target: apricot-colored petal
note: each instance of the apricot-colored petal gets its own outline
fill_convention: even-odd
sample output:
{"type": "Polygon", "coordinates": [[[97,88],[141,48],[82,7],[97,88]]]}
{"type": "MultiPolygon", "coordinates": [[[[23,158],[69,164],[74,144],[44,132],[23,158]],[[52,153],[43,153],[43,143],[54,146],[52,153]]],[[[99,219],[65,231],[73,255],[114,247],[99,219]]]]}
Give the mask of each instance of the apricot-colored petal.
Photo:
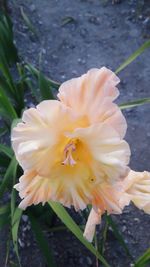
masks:
{"type": "Polygon", "coordinates": [[[43,175],[47,175],[50,169],[51,164],[57,159],[57,154],[58,150],[55,146],[58,144],[60,139],[63,140],[63,131],[71,130],[74,126],[74,117],[70,110],[58,101],[47,100],[40,103],[37,107],[26,110],[23,114],[22,120],[23,122],[18,124],[12,131],[12,145],[15,152],[16,157],[22,167],[26,170],[35,169],[43,175]]]}
{"type": "Polygon", "coordinates": [[[119,79],[113,72],[108,69],[104,67],[100,69],[92,69],[87,72],[88,73],[81,76],[82,77],[75,78],[65,82],[61,85],[59,89],[58,98],[66,105],[72,108],[76,111],[78,112],[82,110],[82,112],[85,112],[90,108],[91,104],[94,105],[99,101],[99,105],[105,97],[109,97],[113,100],[117,97],[119,93],[116,87],[120,80],[119,79]]]}
{"type": "Polygon", "coordinates": [[[95,123],[104,122],[111,126],[119,133],[121,139],[122,138],[126,135],[125,134],[127,129],[127,124],[125,119],[122,113],[117,105],[113,103],[112,102],[110,98],[105,98],[101,104],[102,105],[97,106],[97,107],[92,105],[90,114],[89,115],[90,120],[91,124],[95,123]]]}
{"type": "Polygon", "coordinates": [[[27,172],[22,176],[20,177],[19,182],[19,183],[14,186],[19,192],[19,194],[22,200],[19,206],[20,208],[24,210],[25,209],[29,206],[33,204],[35,205],[40,203],[41,202],[44,204],[46,202],[50,199],[51,189],[49,182],[49,179],[44,177],[39,176],[35,171],[30,171],[32,172],[27,172]]]}
{"type": "Polygon", "coordinates": [[[64,83],[60,87],[58,97],[61,101],[74,110],[76,114],[78,114],[81,116],[86,116],[88,121],[89,125],[95,123],[102,122],[106,122],[112,126],[120,135],[120,137],[124,137],[127,128],[126,121],[123,115],[118,106],[112,103],[112,102],[119,94],[118,90],[116,86],[119,82],[119,78],[111,71],[104,67],[100,69],[90,69],[87,73],[78,78],[72,79],[64,83]]]}
{"type": "Polygon", "coordinates": [[[96,210],[92,208],[91,210],[87,221],[86,224],[83,236],[90,242],[92,242],[93,238],[95,233],[96,225],[100,224],[101,220],[101,212],[100,210],[96,210]]]}
{"type": "Polygon", "coordinates": [[[23,210],[28,206],[42,202],[44,204],[46,201],[51,200],[59,202],[63,204],[64,206],[69,207],[73,206],[77,210],[81,209],[82,210],[86,208],[87,204],[91,203],[92,199],[93,184],[91,182],[90,177],[92,177],[89,167],[83,163],[79,163],[73,167],[71,166],[65,166],[61,164],[57,164],[52,167],[50,175],[46,177],[40,175],[35,171],[25,172],[25,174],[20,178],[19,182],[15,187],[19,192],[20,197],[25,200],[21,202],[20,206],[23,210]]]}
{"type": "Polygon", "coordinates": [[[72,134],[68,134],[69,137],[75,138],[79,138],[88,148],[92,156],[93,160],[91,166],[92,170],[95,174],[96,178],[101,179],[104,181],[115,182],[115,181],[125,177],[127,175],[128,169],[127,165],[129,162],[130,154],[130,150],[128,144],[123,140],[121,140],[119,134],[111,127],[104,123],[102,124],[96,124],[86,128],[79,128],[75,130],[72,134]]]}
{"type": "Polygon", "coordinates": [[[135,205],[136,206],[140,209],[144,210],[146,213],[150,214],[150,172],[145,171],[143,172],[136,172],[131,170],[128,175],[123,182],[124,187],[127,193],[130,197],[130,198],[135,205]]]}

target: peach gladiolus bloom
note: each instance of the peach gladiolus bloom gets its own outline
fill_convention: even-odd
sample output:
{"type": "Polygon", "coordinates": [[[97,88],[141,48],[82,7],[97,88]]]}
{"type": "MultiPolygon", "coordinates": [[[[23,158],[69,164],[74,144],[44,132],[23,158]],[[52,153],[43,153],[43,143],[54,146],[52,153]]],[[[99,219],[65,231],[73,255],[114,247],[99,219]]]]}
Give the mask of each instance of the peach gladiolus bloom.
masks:
{"type": "Polygon", "coordinates": [[[24,175],[20,178],[20,182],[15,186],[23,200],[19,205],[23,209],[32,204],[44,203],[49,200],[58,201],[67,207],[74,206],[76,210],[83,209],[89,204],[99,207],[105,203],[108,210],[121,210],[117,207],[115,196],[105,195],[105,183],[113,183],[121,179],[127,174],[128,170],[127,164],[129,163],[130,151],[128,144],[122,139],[126,130],[126,122],[118,106],[112,102],[118,95],[118,90],[116,86],[119,80],[115,74],[106,68],[99,69],[93,69],[79,78],[73,79],[63,84],[60,88],[58,96],[61,101],[53,100],[42,101],[36,108],[30,108],[23,113],[22,122],[17,125],[13,130],[12,135],[12,145],[18,160],[24,171],[24,175]]]}
{"type": "Polygon", "coordinates": [[[17,159],[25,172],[15,187],[17,189],[22,200],[19,206],[23,209],[33,204],[44,203],[50,200],[59,202],[68,207],[74,206],[76,210],[83,210],[90,203],[93,207],[92,214],[89,218],[85,233],[85,237],[91,242],[95,227],[99,220],[101,215],[106,210],[110,213],[121,213],[124,206],[130,203],[130,192],[133,196],[136,190],[133,184],[128,195],[126,192],[126,186],[122,184],[129,171],[128,165],[130,156],[130,149],[126,141],[123,140],[127,129],[126,121],[118,106],[113,102],[119,94],[118,90],[116,86],[119,82],[119,78],[111,71],[104,67],[100,69],[92,69],[82,76],[63,83],[60,87],[58,95],[59,100],[48,100],[42,102],[34,108],[31,108],[23,112],[22,122],[15,127],[12,132],[12,145],[17,159]],[[91,225],[92,217],[94,221],[91,225]]]}

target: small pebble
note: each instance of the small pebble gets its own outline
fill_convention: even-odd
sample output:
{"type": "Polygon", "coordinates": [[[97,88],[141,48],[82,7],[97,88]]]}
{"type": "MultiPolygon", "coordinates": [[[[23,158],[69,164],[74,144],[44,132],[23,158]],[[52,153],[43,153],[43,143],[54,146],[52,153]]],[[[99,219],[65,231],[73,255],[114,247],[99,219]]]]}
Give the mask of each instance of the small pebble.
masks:
{"type": "Polygon", "coordinates": [[[31,4],[30,7],[30,11],[33,12],[37,9],[36,8],[34,4],[31,4]]]}
{"type": "Polygon", "coordinates": [[[25,222],[29,221],[28,220],[28,216],[26,215],[22,215],[22,220],[25,222]]]}

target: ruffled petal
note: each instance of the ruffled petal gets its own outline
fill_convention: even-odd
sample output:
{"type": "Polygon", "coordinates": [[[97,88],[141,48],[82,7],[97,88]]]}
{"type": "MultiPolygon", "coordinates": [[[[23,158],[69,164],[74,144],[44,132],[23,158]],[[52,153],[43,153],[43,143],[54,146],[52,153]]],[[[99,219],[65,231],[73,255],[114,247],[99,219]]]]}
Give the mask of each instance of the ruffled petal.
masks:
{"type": "Polygon", "coordinates": [[[102,124],[96,124],[86,128],[77,128],[74,132],[70,134],[68,132],[68,137],[80,139],[87,148],[92,159],[91,162],[91,167],[94,174],[97,179],[102,182],[107,181],[113,183],[120,179],[125,177],[130,169],[127,166],[129,162],[130,156],[130,149],[128,145],[125,141],[120,139],[120,137],[116,131],[111,127],[104,123],[102,124]]]}
{"type": "Polygon", "coordinates": [[[29,171],[31,172],[27,172],[22,176],[20,177],[19,182],[19,183],[14,186],[15,189],[19,191],[19,196],[23,199],[19,205],[20,208],[24,210],[29,206],[33,204],[36,205],[40,203],[46,204],[45,203],[50,199],[51,191],[51,185],[49,184],[49,180],[48,178],[39,176],[35,171],[29,171]]]}
{"type": "Polygon", "coordinates": [[[137,207],[140,209],[144,210],[146,213],[150,214],[150,172],[145,171],[143,172],[136,172],[131,170],[129,174],[125,179],[123,182],[124,188],[126,192],[129,196],[131,200],[135,205],[137,207]]]}
{"type": "Polygon", "coordinates": [[[61,147],[59,143],[63,144],[64,137],[63,134],[64,131],[73,130],[75,126],[76,119],[71,110],[58,101],[51,100],[47,100],[40,103],[37,107],[26,110],[23,114],[22,120],[23,122],[19,124],[13,129],[11,139],[13,148],[15,152],[16,157],[18,161],[24,170],[28,170],[35,169],[39,174],[44,175],[48,175],[51,167],[57,159],[60,152],[61,147]]]}
{"type": "Polygon", "coordinates": [[[90,108],[91,104],[95,106],[95,103],[99,102],[99,106],[105,97],[109,97],[113,100],[116,99],[119,94],[118,90],[116,87],[120,80],[119,79],[113,72],[108,69],[104,67],[100,69],[92,69],[87,72],[88,73],[81,76],[82,77],[75,78],[65,82],[61,85],[59,89],[58,98],[66,105],[72,108],[78,112],[79,110],[84,113],[86,111],[90,108]]]}
{"type": "Polygon", "coordinates": [[[114,73],[105,67],[104,67],[100,69],[92,69],[87,72],[88,73],[81,76],[82,77],[72,79],[64,83],[60,87],[58,97],[63,103],[74,110],[76,114],[78,114],[81,116],[86,116],[89,124],[101,122],[106,122],[112,126],[119,133],[120,137],[124,137],[127,128],[126,121],[123,115],[118,106],[111,102],[116,99],[119,94],[118,90],[116,87],[120,80],[114,73]]]}

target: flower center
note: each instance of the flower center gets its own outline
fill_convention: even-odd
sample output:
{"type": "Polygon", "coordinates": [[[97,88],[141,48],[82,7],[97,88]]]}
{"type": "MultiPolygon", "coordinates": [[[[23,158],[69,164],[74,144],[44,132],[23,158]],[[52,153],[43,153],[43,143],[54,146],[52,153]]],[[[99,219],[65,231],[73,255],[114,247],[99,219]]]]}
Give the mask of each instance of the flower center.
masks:
{"type": "Polygon", "coordinates": [[[78,144],[79,140],[77,139],[73,140],[72,140],[65,146],[64,151],[64,161],[61,163],[64,165],[68,165],[73,166],[77,163],[74,159],[72,154],[76,151],[77,142],[78,144]]]}

